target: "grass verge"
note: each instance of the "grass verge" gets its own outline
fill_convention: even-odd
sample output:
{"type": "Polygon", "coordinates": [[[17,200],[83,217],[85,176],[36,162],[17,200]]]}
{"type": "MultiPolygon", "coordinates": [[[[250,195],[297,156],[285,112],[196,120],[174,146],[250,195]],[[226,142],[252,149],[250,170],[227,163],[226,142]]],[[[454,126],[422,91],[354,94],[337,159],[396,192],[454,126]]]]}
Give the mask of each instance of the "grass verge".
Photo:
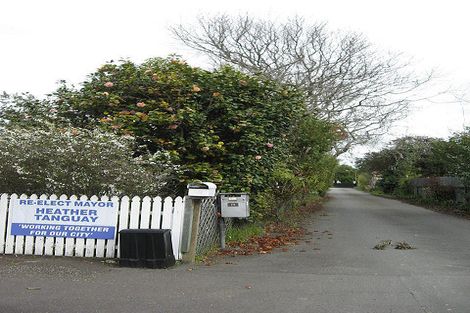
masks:
{"type": "Polygon", "coordinates": [[[277,249],[284,251],[288,251],[288,247],[295,245],[303,238],[305,234],[304,223],[309,220],[308,217],[322,208],[322,204],[326,198],[319,198],[309,204],[283,213],[284,214],[275,221],[269,221],[262,224],[258,223],[249,223],[236,225],[227,231],[226,238],[226,249],[222,250],[218,249],[210,252],[199,258],[199,260],[206,265],[211,265],[217,261],[218,257],[259,254],[268,254],[277,249]]]}
{"type": "Polygon", "coordinates": [[[241,242],[241,243],[245,242],[251,238],[263,235],[265,231],[265,229],[262,225],[258,224],[244,224],[246,225],[235,226],[229,229],[226,234],[226,242],[241,242]]]}

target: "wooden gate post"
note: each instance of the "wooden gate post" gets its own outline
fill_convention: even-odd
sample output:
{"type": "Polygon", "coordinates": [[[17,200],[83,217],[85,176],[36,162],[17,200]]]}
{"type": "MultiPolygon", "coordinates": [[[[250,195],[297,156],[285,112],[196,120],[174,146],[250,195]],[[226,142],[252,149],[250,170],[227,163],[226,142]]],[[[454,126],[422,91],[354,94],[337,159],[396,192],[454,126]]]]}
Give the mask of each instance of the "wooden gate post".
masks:
{"type": "Polygon", "coordinates": [[[201,208],[202,200],[197,198],[189,198],[192,202],[192,208],[193,212],[192,216],[191,231],[189,246],[188,252],[184,253],[182,257],[183,262],[194,263],[195,261],[197,245],[198,232],[199,228],[201,208]]]}

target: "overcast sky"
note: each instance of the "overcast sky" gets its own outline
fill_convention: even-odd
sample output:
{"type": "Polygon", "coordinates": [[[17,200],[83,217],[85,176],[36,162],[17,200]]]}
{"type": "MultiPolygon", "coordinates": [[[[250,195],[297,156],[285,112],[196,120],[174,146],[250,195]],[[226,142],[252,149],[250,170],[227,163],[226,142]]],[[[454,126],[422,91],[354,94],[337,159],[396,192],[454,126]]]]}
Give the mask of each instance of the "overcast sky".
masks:
{"type": "MultiPolygon", "coordinates": [[[[193,1],[152,1],[136,0],[132,1],[84,0],[77,1],[33,0],[2,0],[0,4],[0,91],[15,92],[29,91],[38,96],[54,91],[58,80],[63,79],[75,83],[82,81],[86,75],[108,60],[126,58],[139,62],[147,58],[177,53],[183,56],[191,65],[204,66],[204,60],[183,47],[171,37],[168,27],[177,23],[192,22],[198,14],[230,13],[235,14],[249,14],[270,19],[284,19],[290,16],[298,15],[312,21],[327,21],[331,28],[364,33],[370,41],[382,49],[399,51],[415,58],[418,70],[425,68],[437,68],[441,74],[435,90],[450,85],[465,92],[465,88],[470,86],[470,41],[468,35],[470,28],[469,7],[465,1],[455,0],[440,1],[408,0],[383,1],[371,0],[331,0],[311,1],[283,0],[260,1],[252,0],[222,1],[203,0],[193,1]]],[[[418,104],[408,118],[397,124],[390,136],[398,136],[406,134],[445,137],[455,131],[460,131],[466,123],[465,111],[470,121],[469,108],[451,97],[441,97],[432,102],[422,102],[418,104]]]]}

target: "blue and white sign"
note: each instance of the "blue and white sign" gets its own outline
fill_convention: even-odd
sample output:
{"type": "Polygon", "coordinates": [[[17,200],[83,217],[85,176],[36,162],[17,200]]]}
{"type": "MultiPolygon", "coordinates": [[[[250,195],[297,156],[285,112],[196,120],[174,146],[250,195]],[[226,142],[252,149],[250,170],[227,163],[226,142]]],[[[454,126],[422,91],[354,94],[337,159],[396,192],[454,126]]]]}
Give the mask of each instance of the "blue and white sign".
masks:
{"type": "Polygon", "coordinates": [[[56,200],[28,199],[17,199],[11,208],[11,235],[35,236],[98,239],[115,239],[117,212],[118,204],[112,201],[56,200]]]}

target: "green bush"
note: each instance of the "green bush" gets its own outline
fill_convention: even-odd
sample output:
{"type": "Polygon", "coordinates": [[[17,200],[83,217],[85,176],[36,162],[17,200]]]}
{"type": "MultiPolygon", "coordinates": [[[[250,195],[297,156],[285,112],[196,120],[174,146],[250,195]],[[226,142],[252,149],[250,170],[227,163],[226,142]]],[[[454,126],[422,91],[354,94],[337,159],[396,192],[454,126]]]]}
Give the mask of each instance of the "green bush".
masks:
{"type": "Polygon", "coordinates": [[[0,193],[6,193],[88,195],[157,195],[163,191],[168,178],[166,173],[170,172],[171,165],[153,161],[154,157],[150,155],[142,155],[133,159],[133,139],[128,137],[122,137],[96,130],[92,131],[74,128],[66,128],[44,127],[40,129],[11,128],[0,131],[0,193]]]}
{"type": "Polygon", "coordinates": [[[370,185],[371,175],[368,173],[360,173],[358,176],[358,181],[357,181],[359,189],[366,191],[370,190],[370,185]]]}
{"type": "Polygon", "coordinates": [[[339,181],[344,184],[352,184],[357,181],[356,180],[356,171],[353,167],[346,165],[340,165],[335,168],[335,174],[334,179],[335,181],[339,181]]]}
{"type": "Polygon", "coordinates": [[[96,124],[122,135],[132,135],[152,152],[164,152],[169,154],[180,170],[178,178],[182,188],[189,181],[197,179],[216,182],[224,191],[247,191],[256,192],[264,190],[276,163],[287,157],[287,135],[302,113],[304,105],[301,95],[292,88],[255,76],[248,76],[227,66],[211,72],[190,66],[178,58],[152,59],[140,65],[128,61],[104,64],[97,72],[91,74],[80,90],[60,89],[57,94],[63,112],[77,125],[87,126],[96,124]]]}
{"type": "MultiPolygon", "coordinates": [[[[174,195],[182,195],[189,180],[214,181],[220,190],[228,192],[243,191],[250,192],[252,201],[252,219],[278,218],[282,212],[300,204],[328,190],[337,164],[331,153],[332,147],[338,139],[337,125],[318,120],[306,109],[303,93],[288,85],[269,80],[261,75],[248,75],[226,66],[210,71],[190,66],[177,57],[165,58],[157,58],[138,64],[129,61],[109,62],[90,75],[78,88],[63,83],[49,98],[40,101],[28,95],[1,98],[4,109],[0,113],[0,128],[44,129],[44,123],[52,123],[58,128],[88,129],[91,133],[101,128],[114,138],[135,137],[135,144],[126,151],[129,164],[136,158],[144,159],[160,165],[165,164],[164,170],[171,174],[165,176],[164,187],[171,190],[174,195]]],[[[141,181],[129,181],[127,186],[119,186],[112,190],[103,183],[89,188],[98,191],[101,187],[105,193],[131,189],[131,182],[137,186],[147,183],[143,177],[141,181]]],[[[125,165],[113,164],[117,170],[125,165]]]]}

